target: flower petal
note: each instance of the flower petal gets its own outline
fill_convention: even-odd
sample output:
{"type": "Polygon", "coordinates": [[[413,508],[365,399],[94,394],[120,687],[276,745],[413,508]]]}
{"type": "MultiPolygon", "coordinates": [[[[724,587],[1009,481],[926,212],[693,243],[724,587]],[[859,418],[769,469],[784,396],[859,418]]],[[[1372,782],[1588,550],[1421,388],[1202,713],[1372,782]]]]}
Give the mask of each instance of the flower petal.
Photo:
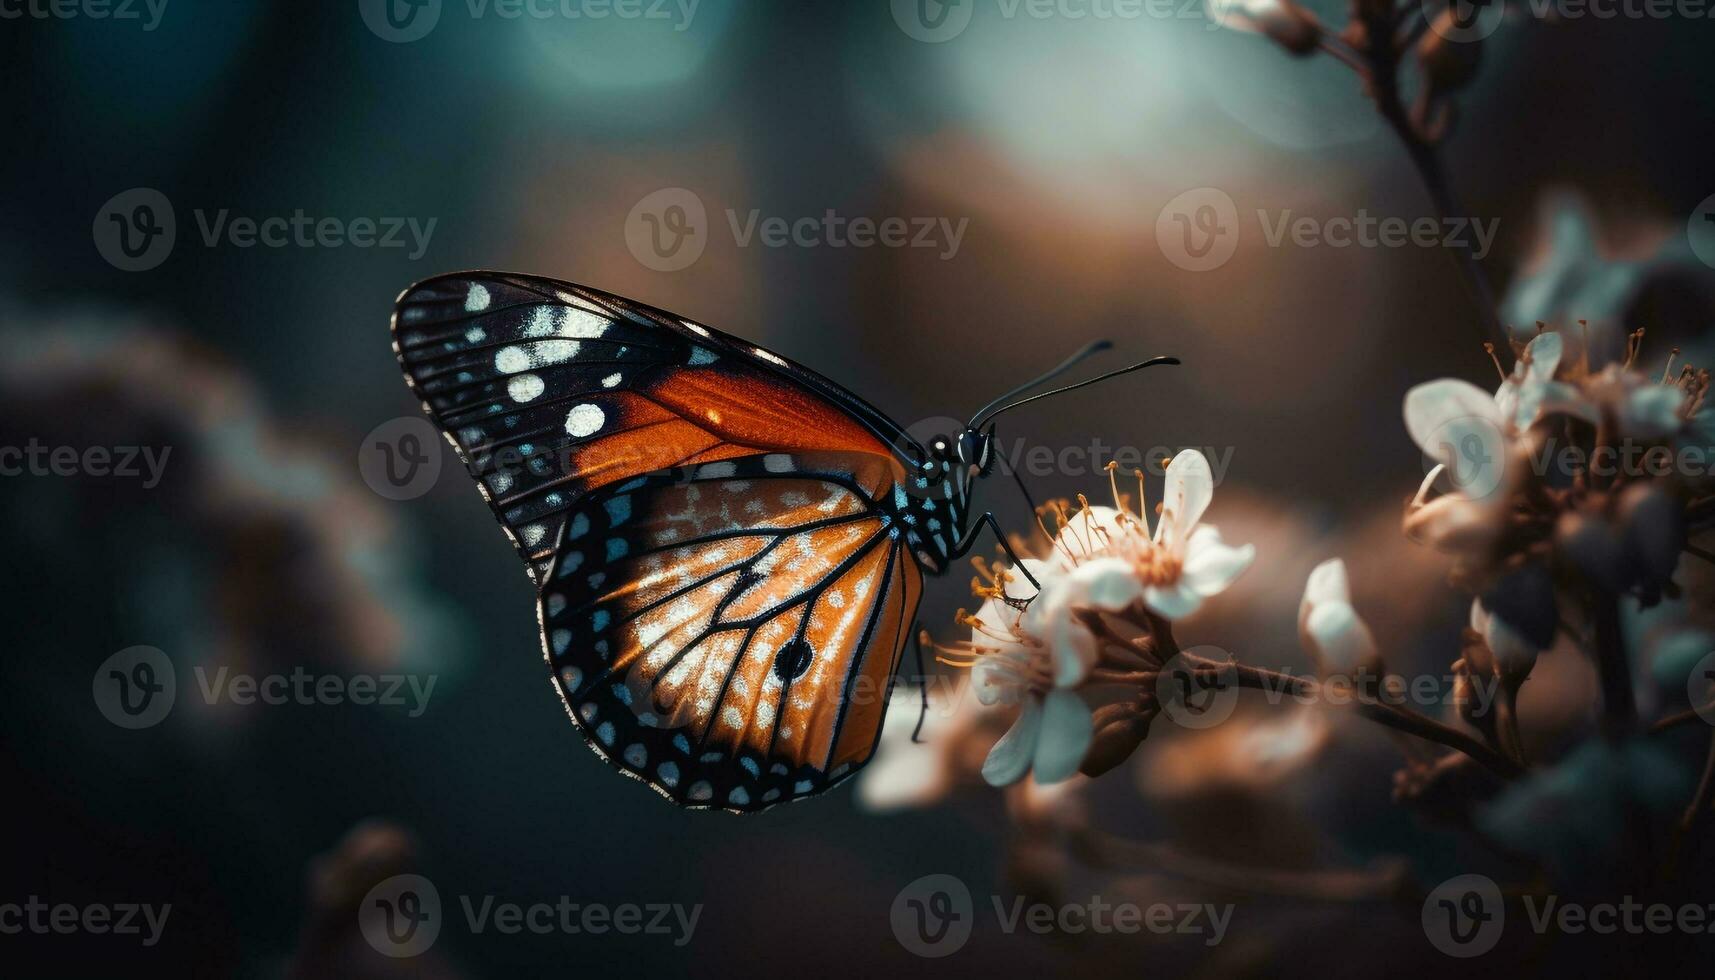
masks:
{"type": "MultiPolygon", "coordinates": [[[[1506,420],[1493,397],[1468,382],[1454,379],[1444,379],[1415,386],[1404,399],[1404,419],[1411,437],[1422,451],[1457,474],[1468,468],[1466,460],[1503,460],[1506,446],[1502,435],[1506,420]],[[1468,440],[1471,435],[1478,439],[1474,444],[1468,440]]],[[[1470,481],[1458,481],[1462,487],[1470,481]]]]}
{"type": "Polygon", "coordinates": [[[1183,581],[1170,586],[1150,586],[1145,590],[1144,599],[1146,605],[1160,616],[1170,620],[1182,619],[1192,614],[1200,607],[1203,597],[1185,587],[1183,581]]]}
{"type": "Polygon", "coordinates": [[[1346,567],[1340,558],[1327,559],[1314,567],[1307,578],[1305,589],[1300,604],[1297,621],[1301,642],[1308,647],[1311,641],[1306,630],[1308,616],[1317,604],[1329,602],[1350,602],[1350,591],[1346,567]]]}
{"type": "Polygon", "coordinates": [[[1029,769],[1035,754],[1038,737],[1042,726],[1043,712],[1041,705],[1034,698],[1027,700],[1021,713],[1013,725],[993,746],[982,767],[982,775],[985,781],[994,786],[1006,786],[1018,781],[1029,769]]]}
{"type": "Polygon", "coordinates": [[[1255,557],[1255,546],[1248,544],[1234,548],[1223,543],[1216,528],[1207,525],[1196,528],[1187,546],[1181,578],[1181,585],[1205,599],[1223,591],[1250,566],[1255,557]]]}
{"type": "Polygon", "coordinates": [[[1472,627],[1483,635],[1485,642],[1495,657],[1496,664],[1502,674],[1517,677],[1527,676],[1533,668],[1539,652],[1522,634],[1483,606],[1480,600],[1474,600],[1471,615],[1472,627]]]}
{"type": "Polygon", "coordinates": [[[972,688],[979,702],[985,705],[1017,703],[1021,699],[1026,688],[1025,668],[1028,662],[1028,654],[1021,649],[985,654],[971,668],[971,680],[972,688]]]}
{"type": "Polygon", "coordinates": [[[1601,411],[1596,405],[1592,404],[1576,386],[1563,382],[1550,381],[1530,384],[1527,388],[1530,394],[1528,407],[1522,400],[1514,424],[1521,428],[1527,427],[1546,415],[1570,415],[1595,424],[1600,421],[1601,411]]]}
{"type": "Polygon", "coordinates": [[[1076,773],[1093,739],[1093,717],[1090,709],[1080,696],[1070,690],[1056,690],[1048,693],[1044,701],[1041,727],[1036,740],[1033,763],[1036,782],[1042,784],[1057,783],[1069,778],[1076,773]]]}
{"type": "Polygon", "coordinates": [[[1143,587],[1131,563],[1120,558],[1102,558],[1082,565],[1072,576],[1074,601],[1109,611],[1124,610],[1142,595],[1143,587]]]}
{"type": "Polygon", "coordinates": [[[1563,338],[1558,332],[1547,331],[1539,334],[1527,344],[1524,354],[1527,362],[1526,377],[1530,380],[1544,382],[1552,380],[1562,358],[1564,350],[1563,338]]]}
{"type": "Polygon", "coordinates": [[[1374,661],[1376,656],[1376,648],[1373,634],[1349,602],[1332,601],[1318,604],[1308,616],[1305,628],[1318,658],[1326,668],[1339,673],[1349,674],[1374,661]]]}
{"type": "Polygon", "coordinates": [[[1348,571],[1341,558],[1333,558],[1324,561],[1313,568],[1307,579],[1303,602],[1307,605],[1328,601],[1351,602],[1348,571]]]}
{"type": "Polygon", "coordinates": [[[1199,450],[1187,449],[1177,454],[1166,468],[1163,511],[1156,532],[1156,540],[1166,545],[1176,553],[1182,548],[1190,532],[1201,519],[1212,499],[1213,475],[1207,459],[1199,450]]]}
{"type": "Polygon", "coordinates": [[[1147,538],[1147,528],[1137,516],[1104,506],[1090,505],[1081,509],[1062,526],[1055,537],[1055,546],[1051,559],[1061,571],[1070,571],[1083,562],[1113,550],[1116,543],[1140,536],[1147,538]]]}
{"type": "Polygon", "coordinates": [[[1056,617],[1051,621],[1048,642],[1056,687],[1071,687],[1080,683],[1095,665],[1099,654],[1097,641],[1086,625],[1073,614],[1069,603],[1064,614],[1056,617]]]}
{"type": "Polygon", "coordinates": [[[1501,529],[1497,509],[1454,493],[1449,493],[1421,505],[1409,512],[1404,521],[1404,530],[1408,537],[1422,540],[1436,549],[1448,552],[1472,551],[1486,546],[1501,529]]]}
{"type": "Polygon", "coordinates": [[[1625,402],[1623,424],[1628,434],[1648,439],[1660,439],[1677,432],[1685,423],[1678,413],[1685,400],[1684,392],[1679,387],[1660,384],[1648,384],[1630,393],[1625,402]]]}

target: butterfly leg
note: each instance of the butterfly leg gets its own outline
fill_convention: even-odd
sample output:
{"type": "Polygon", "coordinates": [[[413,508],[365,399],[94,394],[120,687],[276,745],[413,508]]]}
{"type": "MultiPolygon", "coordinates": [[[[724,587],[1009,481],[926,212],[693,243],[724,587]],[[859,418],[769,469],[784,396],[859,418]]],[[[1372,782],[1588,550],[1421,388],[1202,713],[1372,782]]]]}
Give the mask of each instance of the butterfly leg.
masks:
{"type": "Polygon", "coordinates": [[[1011,468],[1009,471],[1025,499],[1032,515],[1036,515],[1038,511],[1037,505],[1033,496],[1028,489],[1023,480],[1021,475],[1016,468],[1011,468]]]}
{"type": "Polygon", "coordinates": [[[921,623],[917,623],[914,633],[914,650],[920,694],[920,715],[911,737],[912,744],[925,744],[919,736],[928,711],[927,677],[924,664],[921,623]]]}
{"type": "Polygon", "coordinates": [[[1033,587],[1040,591],[1042,585],[1029,571],[1014,551],[992,512],[986,512],[972,524],[963,537],[955,546],[952,558],[963,558],[973,547],[978,536],[985,527],[992,529],[1000,545],[1008,557],[1013,567],[1027,579],[1033,587]]]}

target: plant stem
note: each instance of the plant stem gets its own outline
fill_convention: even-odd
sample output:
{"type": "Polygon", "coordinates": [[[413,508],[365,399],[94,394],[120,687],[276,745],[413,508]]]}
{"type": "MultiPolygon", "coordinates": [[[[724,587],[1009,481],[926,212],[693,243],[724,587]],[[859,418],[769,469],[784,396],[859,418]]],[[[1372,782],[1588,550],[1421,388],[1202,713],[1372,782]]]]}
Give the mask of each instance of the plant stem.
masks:
{"type": "MultiPolygon", "coordinates": [[[[1350,702],[1361,716],[1384,726],[1432,741],[1463,753],[1504,779],[1514,779],[1524,771],[1518,764],[1469,734],[1411,710],[1379,701],[1362,700],[1350,702]]],[[[1223,663],[1183,652],[1178,655],[1207,681],[1230,680],[1242,687],[1289,694],[1295,697],[1314,697],[1321,686],[1318,681],[1235,663],[1223,663]]]]}
{"type": "Polygon", "coordinates": [[[1593,616],[1595,656],[1604,700],[1604,728],[1612,738],[1630,733],[1637,719],[1630,664],[1626,652],[1620,614],[1620,597],[1602,590],[1594,596],[1591,611],[1593,616]]]}
{"type": "MultiPolygon", "coordinates": [[[[1402,52],[1410,48],[1409,44],[1393,44],[1394,25],[1387,20],[1378,20],[1369,24],[1371,43],[1365,52],[1370,62],[1367,78],[1379,112],[1403,144],[1428,193],[1433,207],[1444,225],[1450,217],[1469,217],[1458,204],[1447,179],[1437,150],[1418,130],[1400,98],[1398,74],[1402,52]]],[[[1493,292],[1470,243],[1462,238],[1458,244],[1449,247],[1449,254],[1460,272],[1462,280],[1483,322],[1485,339],[1499,341],[1503,350],[1508,349],[1510,338],[1501,325],[1493,292]]],[[[1420,29],[1416,35],[1407,35],[1412,44],[1421,33],[1420,29]]]]}

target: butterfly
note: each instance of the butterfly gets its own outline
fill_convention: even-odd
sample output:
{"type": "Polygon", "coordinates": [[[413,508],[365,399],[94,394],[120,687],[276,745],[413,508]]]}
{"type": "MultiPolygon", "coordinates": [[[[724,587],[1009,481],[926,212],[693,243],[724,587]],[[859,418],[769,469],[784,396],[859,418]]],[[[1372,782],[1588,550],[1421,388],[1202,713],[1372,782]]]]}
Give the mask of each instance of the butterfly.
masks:
{"type": "Polygon", "coordinates": [[[973,483],[995,467],[993,417],[1011,407],[1173,358],[1157,358],[1065,388],[1002,404],[1108,344],[1092,344],[1047,374],[991,402],[960,431],[921,444],[891,419],[835,383],[766,349],[671,313],[584,286],[526,275],[466,271],[411,285],[398,299],[392,322],[393,347],[410,388],[461,458],[522,559],[534,586],[545,658],[572,721],[598,756],[682,806],[748,812],[821,793],[857,772],[875,751],[895,673],[910,634],[925,575],[944,574],[987,526],[1006,544],[993,515],[972,510],[973,483]]]}

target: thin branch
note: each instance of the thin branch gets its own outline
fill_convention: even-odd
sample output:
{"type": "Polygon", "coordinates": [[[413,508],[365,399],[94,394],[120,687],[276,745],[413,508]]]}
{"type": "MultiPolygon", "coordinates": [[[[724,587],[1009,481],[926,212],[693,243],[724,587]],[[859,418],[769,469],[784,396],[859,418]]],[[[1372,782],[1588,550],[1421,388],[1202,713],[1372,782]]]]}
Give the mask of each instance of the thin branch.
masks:
{"type": "MultiPolygon", "coordinates": [[[[1399,73],[1402,54],[1411,47],[1392,43],[1395,26],[1390,16],[1381,15],[1365,24],[1372,42],[1364,53],[1368,56],[1370,89],[1378,110],[1404,146],[1423,183],[1435,211],[1444,224],[1451,217],[1470,218],[1459,205],[1450,187],[1437,148],[1418,131],[1400,97],[1399,73]]],[[[1498,318],[1498,309],[1491,286],[1469,242],[1462,240],[1448,250],[1461,274],[1461,278],[1483,322],[1486,338],[1500,342],[1504,349],[1509,339],[1498,318]]],[[[1422,32],[1420,28],[1406,36],[1413,45],[1422,32]]]]}
{"type": "MultiPolygon", "coordinates": [[[[1519,765],[1468,733],[1406,708],[1379,701],[1365,700],[1350,702],[1361,716],[1390,728],[1438,743],[1463,753],[1504,779],[1510,780],[1522,774],[1523,770],[1519,765]]],[[[1318,681],[1235,663],[1223,663],[1183,652],[1179,655],[1204,679],[1211,681],[1231,680],[1241,687],[1289,694],[1295,697],[1313,697],[1321,686],[1318,681]]]]}

